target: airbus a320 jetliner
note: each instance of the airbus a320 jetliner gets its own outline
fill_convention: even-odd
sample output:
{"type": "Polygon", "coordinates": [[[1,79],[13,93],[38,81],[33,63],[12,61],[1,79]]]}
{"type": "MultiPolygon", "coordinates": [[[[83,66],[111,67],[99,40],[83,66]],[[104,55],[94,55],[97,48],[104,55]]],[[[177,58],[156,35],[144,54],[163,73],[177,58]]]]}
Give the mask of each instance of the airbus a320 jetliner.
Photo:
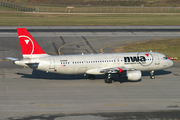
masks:
{"type": "Polygon", "coordinates": [[[97,54],[75,55],[52,56],[45,53],[43,50],[25,28],[17,28],[20,44],[23,56],[23,59],[19,60],[18,59],[10,58],[8,59],[14,60],[14,64],[39,70],[53,73],[66,74],[89,74],[90,78],[94,78],[94,75],[99,75],[103,74],[107,75],[107,78],[105,78],[105,83],[112,83],[112,81],[111,76],[114,74],[118,74],[120,78],[125,78],[128,80],[136,81],[141,79],[141,71],[150,71],[150,78],[153,79],[155,78],[154,74],[154,70],[159,70],[167,68],[172,66],[173,62],[170,60],[164,55],[160,53],[152,52],[141,52],[125,53],[121,53],[97,54]]]}

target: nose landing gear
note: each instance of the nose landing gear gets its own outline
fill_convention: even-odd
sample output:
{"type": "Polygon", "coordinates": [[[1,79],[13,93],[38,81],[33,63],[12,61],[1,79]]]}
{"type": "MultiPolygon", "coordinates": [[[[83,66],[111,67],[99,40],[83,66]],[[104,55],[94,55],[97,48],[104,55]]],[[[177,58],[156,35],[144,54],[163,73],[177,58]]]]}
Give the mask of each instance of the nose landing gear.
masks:
{"type": "Polygon", "coordinates": [[[155,79],[154,70],[150,71],[150,77],[151,79],[155,79]]]}

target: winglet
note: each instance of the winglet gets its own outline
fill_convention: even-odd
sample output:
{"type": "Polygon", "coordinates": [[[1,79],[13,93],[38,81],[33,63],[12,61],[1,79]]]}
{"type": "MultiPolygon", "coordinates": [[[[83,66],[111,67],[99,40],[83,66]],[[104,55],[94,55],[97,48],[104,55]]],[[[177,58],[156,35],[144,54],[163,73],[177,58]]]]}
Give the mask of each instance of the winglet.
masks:
{"type": "Polygon", "coordinates": [[[38,44],[28,31],[27,32],[26,28],[17,28],[18,35],[19,39],[22,52],[24,58],[39,57],[46,55],[47,55],[43,50],[38,44]]]}

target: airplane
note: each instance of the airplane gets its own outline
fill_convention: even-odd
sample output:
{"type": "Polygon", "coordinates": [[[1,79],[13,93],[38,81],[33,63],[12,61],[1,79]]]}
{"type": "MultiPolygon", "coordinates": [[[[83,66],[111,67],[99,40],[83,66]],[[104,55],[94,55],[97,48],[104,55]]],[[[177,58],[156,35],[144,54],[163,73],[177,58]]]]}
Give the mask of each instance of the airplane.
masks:
{"type": "Polygon", "coordinates": [[[167,58],[164,54],[159,53],[150,51],[151,52],[140,52],[118,53],[113,53],[95,54],[63,55],[59,56],[55,55],[49,55],[45,53],[43,49],[42,49],[31,35],[26,29],[27,28],[17,28],[18,35],[22,52],[23,57],[22,59],[12,58],[10,57],[6,59],[8,59],[13,60],[14,64],[42,71],[51,72],[49,73],[68,74],[85,74],[83,75],[89,74],[89,78],[91,79],[95,79],[95,75],[104,75],[108,76],[104,79],[105,83],[112,83],[112,75],[117,74],[121,78],[125,78],[130,81],[135,81],[140,80],[142,75],[140,71],[149,71],[150,73],[150,77],[151,79],[155,79],[154,71],[156,70],[160,70],[171,67],[173,64],[173,62],[167,58]]]}

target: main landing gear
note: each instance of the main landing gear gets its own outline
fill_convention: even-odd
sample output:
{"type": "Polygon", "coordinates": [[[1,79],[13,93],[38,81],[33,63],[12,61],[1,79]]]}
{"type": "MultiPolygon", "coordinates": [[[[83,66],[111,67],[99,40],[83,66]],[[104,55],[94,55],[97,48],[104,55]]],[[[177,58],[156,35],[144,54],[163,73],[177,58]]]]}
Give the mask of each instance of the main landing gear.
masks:
{"type": "Polygon", "coordinates": [[[155,79],[154,72],[154,70],[153,70],[151,71],[150,72],[150,77],[151,79],[155,79]]]}
{"type": "Polygon", "coordinates": [[[95,75],[89,75],[88,79],[89,78],[91,80],[95,80],[95,75]]]}
{"type": "MultiPolygon", "coordinates": [[[[112,83],[112,78],[111,80],[112,74],[107,74],[107,78],[104,79],[105,83],[112,83]]],[[[95,80],[95,75],[90,75],[87,77],[91,80],[95,80]]]]}
{"type": "Polygon", "coordinates": [[[112,78],[111,80],[112,74],[108,74],[107,73],[108,77],[104,79],[105,83],[112,83],[112,78]]]}

